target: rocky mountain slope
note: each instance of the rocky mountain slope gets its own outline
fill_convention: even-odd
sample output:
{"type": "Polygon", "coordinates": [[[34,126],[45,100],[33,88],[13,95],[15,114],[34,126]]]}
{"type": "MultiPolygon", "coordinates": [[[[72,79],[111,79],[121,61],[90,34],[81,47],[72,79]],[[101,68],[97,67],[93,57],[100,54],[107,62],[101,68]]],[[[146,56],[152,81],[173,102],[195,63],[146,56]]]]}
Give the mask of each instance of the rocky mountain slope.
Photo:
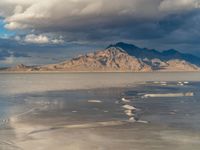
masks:
{"type": "Polygon", "coordinates": [[[59,64],[49,65],[40,67],[40,70],[44,71],[48,70],[49,71],[56,70],[75,71],[131,71],[135,72],[140,71],[142,72],[147,71],[151,71],[151,66],[148,65],[138,59],[127,54],[124,50],[117,48],[109,48],[103,51],[99,51],[94,53],[90,53],[85,55],[74,58],[72,60],[63,62],[59,64]]]}
{"type": "Polygon", "coordinates": [[[185,61],[189,62],[198,66],[200,66],[200,58],[191,54],[182,53],[176,50],[172,49],[163,51],[164,52],[157,51],[159,50],[145,48],[141,48],[132,44],[122,43],[124,42],[120,42],[113,45],[108,46],[108,48],[111,47],[117,47],[122,49],[126,51],[129,55],[134,56],[137,58],[143,59],[147,58],[148,59],[159,59],[163,61],[167,61],[175,59],[181,60],[185,60],[185,61]]]}
{"type": "Polygon", "coordinates": [[[34,71],[65,71],[74,72],[78,71],[93,72],[140,72],[163,71],[198,71],[200,70],[198,66],[184,59],[177,57],[173,56],[170,60],[167,54],[165,59],[163,54],[162,58],[160,54],[166,53],[166,51],[162,53],[154,50],[139,50],[135,51],[135,49],[130,50],[133,45],[129,45],[129,50],[127,50],[127,44],[123,43],[118,43],[118,44],[111,46],[104,50],[91,53],[77,57],[67,61],[56,64],[53,64],[41,66],[26,66],[22,64],[15,67],[4,69],[4,71],[25,71],[29,72],[34,71]]]}

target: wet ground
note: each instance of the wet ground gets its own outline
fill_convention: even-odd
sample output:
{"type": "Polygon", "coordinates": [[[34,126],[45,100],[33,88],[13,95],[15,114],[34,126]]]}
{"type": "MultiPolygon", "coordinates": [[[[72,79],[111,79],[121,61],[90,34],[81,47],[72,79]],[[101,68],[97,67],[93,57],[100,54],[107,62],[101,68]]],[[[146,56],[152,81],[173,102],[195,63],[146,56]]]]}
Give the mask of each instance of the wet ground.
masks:
{"type": "Polygon", "coordinates": [[[56,89],[56,90],[45,91],[19,92],[7,94],[3,93],[0,96],[0,149],[5,150],[16,150],[20,149],[29,150],[52,150],[56,149],[61,150],[152,150],[189,150],[199,150],[200,146],[200,82],[185,82],[187,81],[172,82],[168,81],[156,82],[151,81],[143,83],[123,86],[124,87],[112,87],[63,90],[56,89]],[[193,93],[188,95],[185,93],[193,93]]]}

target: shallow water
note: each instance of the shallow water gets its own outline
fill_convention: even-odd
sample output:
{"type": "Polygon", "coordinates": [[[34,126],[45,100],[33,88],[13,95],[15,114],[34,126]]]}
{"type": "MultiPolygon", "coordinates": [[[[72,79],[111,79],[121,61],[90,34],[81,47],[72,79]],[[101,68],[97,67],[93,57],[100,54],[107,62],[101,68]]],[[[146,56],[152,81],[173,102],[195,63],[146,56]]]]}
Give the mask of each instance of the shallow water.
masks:
{"type": "Polygon", "coordinates": [[[146,74],[142,73],[136,74],[111,73],[99,74],[89,74],[0,74],[0,80],[0,149],[5,150],[19,149],[32,150],[52,150],[56,149],[61,150],[120,150],[166,150],[171,149],[176,150],[199,150],[200,146],[200,84],[199,73],[150,73],[146,74]],[[139,121],[137,122],[129,121],[130,117],[126,115],[124,105],[132,106],[138,108],[133,112],[139,121]],[[187,93],[192,92],[195,96],[179,96],[167,97],[167,94],[179,95],[178,93],[187,93]],[[164,94],[165,97],[144,97],[145,94],[164,94]],[[123,98],[128,101],[122,101],[123,98]],[[163,81],[161,82],[153,82],[155,81],[163,81]]]}

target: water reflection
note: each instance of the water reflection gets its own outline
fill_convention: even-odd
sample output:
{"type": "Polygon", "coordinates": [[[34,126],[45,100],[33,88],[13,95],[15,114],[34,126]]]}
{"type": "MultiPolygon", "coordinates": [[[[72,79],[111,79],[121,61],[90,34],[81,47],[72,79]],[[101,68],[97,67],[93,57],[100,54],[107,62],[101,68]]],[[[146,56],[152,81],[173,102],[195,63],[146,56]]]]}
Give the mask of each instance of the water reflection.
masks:
{"type": "Polygon", "coordinates": [[[0,135],[0,148],[4,150],[15,149],[36,150],[45,149],[52,150],[57,149],[62,150],[80,150],[84,149],[91,150],[104,150],[108,149],[115,150],[127,150],[131,149],[146,150],[165,150],[169,149],[184,150],[192,149],[193,150],[198,150],[200,146],[200,125],[200,104],[199,97],[200,83],[193,82],[182,85],[176,84],[179,82],[166,82],[164,86],[163,83],[146,82],[147,83],[132,87],[114,88],[105,88],[74,90],[63,90],[40,92],[23,93],[10,96],[2,96],[0,101],[1,103],[0,107],[5,108],[1,110],[1,120],[8,120],[1,124],[0,135]],[[186,93],[193,91],[194,95],[189,97],[185,96],[177,97],[152,97],[142,98],[146,93],[155,94],[178,93],[186,93]],[[130,122],[129,118],[136,115],[141,120],[150,122],[148,124],[141,122],[130,122]],[[128,108],[135,108],[136,112],[128,108]],[[131,116],[127,115],[128,111],[131,116]]]}

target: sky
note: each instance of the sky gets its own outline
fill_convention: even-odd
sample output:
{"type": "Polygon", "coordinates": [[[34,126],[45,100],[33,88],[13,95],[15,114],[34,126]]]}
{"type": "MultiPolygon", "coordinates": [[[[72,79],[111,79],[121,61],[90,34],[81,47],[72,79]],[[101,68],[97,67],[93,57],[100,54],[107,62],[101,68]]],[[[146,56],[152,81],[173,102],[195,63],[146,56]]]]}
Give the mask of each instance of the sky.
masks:
{"type": "Polygon", "coordinates": [[[22,0],[0,0],[0,66],[8,66],[20,63],[29,65],[53,63],[59,62],[70,58],[80,54],[84,54],[88,52],[103,49],[109,45],[119,42],[125,42],[134,44],[140,47],[145,47],[153,49],[164,50],[173,48],[185,53],[191,53],[200,57],[200,0],[113,0],[111,1],[105,0],[22,0]]]}

